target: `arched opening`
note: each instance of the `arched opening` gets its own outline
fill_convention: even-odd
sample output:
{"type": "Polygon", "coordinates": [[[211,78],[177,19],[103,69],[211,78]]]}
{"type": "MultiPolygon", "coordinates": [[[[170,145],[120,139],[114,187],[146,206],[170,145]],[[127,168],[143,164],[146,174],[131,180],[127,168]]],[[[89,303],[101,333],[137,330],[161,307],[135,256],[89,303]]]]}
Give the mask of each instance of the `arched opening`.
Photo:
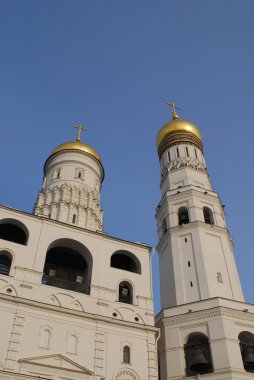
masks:
{"type": "Polygon", "coordinates": [[[138,259],[130,252],[122,250],[119,250],[114,253],[111,257],[110,266],[114,268],[120,269],[139,274],[141,274],[141,265],[138,259]]]}
{"type": "Polygon", "coordinates": [[[184,346],[185,357],[186,365],[186,376],[193,376],[199,374],[204,374],[208,373],[213,372],[213,368],[212,364],[210,348],[209,341],[206,335],[196,332],[198,333],[191,333],[188,338],[187,342],[184,346]]]}
{"type": "Polygon", "coordinates": [[[167,223],[165,217],[162,222],[162,226],[163,236],[167,231],[167,223]]]}
{"type": "Polygon", "coordinates": [[[119,284],[119,302],[121,302],[129,304],[133,304],[133,290],[132,286],[129,282],[125,281],[124,281],[119,284]]]}
{"type": "Polygon", "coordinates": [[[12,257],[11,259],[9,252],[5,251],[0,251],[0,274],[8,276],[10,271],[12,261],[12,257]]]}
{"type": "Polygon", "coordinates": [[[185,207],[180,207],[178,211],[178,224],[180,225],[189,223],[189,216],[187,207],[183,206],[185,207]]]}
{"type": "Polygon", "coordinates": [[[249,332],[245,331],[240,333],[238,337],[239,339],[239,344],[243,362],[244,369],[248,372],[254,373],[254,335],[249,332]]]}
{"type": "Polygon", "coordinates": [[[212,211],[211,209],[207,207],[203,207],[203,211],[204,219],[205,223],[210,224],[214,224],[214,220],[212,211]]]}
{"type": "Polygon", "coordinates": [[[90,288],[92,269],[92,258],[88,249],[78,242],[70,239],[60,239],[50,245],[50,246],[47,252],[44,268],[44,274],[42,279],[42,283],[48,285],[83,293],[86,294],[90,294],[90,288]]]}
{"type": "Polygon", "coordinates": [[[130,364],[130,348],[128,346],[124,346],[123,351],[123,363],[128,364],[130,364]]]}
{"type": "Polygon", "coordinates": [[[1,221],[0,222],[0,239],[1,239],[5,240],[24,245],[27,245],[28,238],[29,234],[27,229],[21,222],[14,219],[5,219],[1,221]]]}

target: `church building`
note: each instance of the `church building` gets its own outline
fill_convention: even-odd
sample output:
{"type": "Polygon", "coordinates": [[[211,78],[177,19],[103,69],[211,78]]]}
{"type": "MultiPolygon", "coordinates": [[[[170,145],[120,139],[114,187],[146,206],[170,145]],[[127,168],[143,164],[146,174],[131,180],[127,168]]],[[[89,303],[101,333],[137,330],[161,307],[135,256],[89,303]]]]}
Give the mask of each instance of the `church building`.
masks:
{"type": "Polygon", "coordinates": [[[78,139],[58,145],[45,161],[43,182],[32,214],[0,205],[0,380],[45,379],[56,380],[178,380],[186,378],[220,380],[244,380],[254,378],[254,306],[245,303],[233,254],[233,243],[226,224],[225,213],[218,194],[213,191],[205,163],[201,133],[194,124],[180,119],[173,104],[172,120],[159,130],[157,140],[160,169],[161,200],[156,210],[160,270],[161,312],[154,316],[151,276],[151,247],[110,236],[103,231],[103,214],[100,203],[100,192],[104,177],[103,162],[95,149],[81,141],[82,126],[78,125],[78,139]]]}

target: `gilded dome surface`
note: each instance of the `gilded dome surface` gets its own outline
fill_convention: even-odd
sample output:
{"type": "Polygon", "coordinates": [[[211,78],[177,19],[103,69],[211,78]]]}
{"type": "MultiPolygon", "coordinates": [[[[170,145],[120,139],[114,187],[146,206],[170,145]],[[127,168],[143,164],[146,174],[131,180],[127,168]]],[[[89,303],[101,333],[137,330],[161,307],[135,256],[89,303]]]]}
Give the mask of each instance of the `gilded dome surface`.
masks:
{"type": "Polygon", "coordinates": [[[188,121],[184,120],[177,120],[177,119],[171,121],[163,126],[158,133],[157,138],[157,148],[166,136],[167,137],[176,133],[187,133],[193,135],[197,138],[202,141],[202,137],[200,132],[198,128],[195,125],[188,121]]]}
{"type": "Polygon", "coordinates": [[[101,163],[102,163],[101,159],[99,155],[97,152],[95,152],[97,151],[87,144],[77,141],[70,141],[72,142],[67,142],[60,145],[55,148],[51,153],[51,155],[66,150],[77,150],[85,152],[91,155],[95,158],[101,163]]]}

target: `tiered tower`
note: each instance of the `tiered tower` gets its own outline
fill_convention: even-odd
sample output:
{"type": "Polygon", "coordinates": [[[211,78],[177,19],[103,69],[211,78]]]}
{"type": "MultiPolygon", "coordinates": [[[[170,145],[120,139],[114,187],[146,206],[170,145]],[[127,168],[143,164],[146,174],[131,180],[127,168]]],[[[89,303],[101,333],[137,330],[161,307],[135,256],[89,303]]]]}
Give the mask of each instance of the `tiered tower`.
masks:
{"type": "Polygon", "coordinates": [[[76,141],[67,142],[58,146],[54,149],[44,165],[44,176],[42,188],[37,199],[34,210],[35,215],[47,216],[52,219],[67,223],[72,224],[95,231],[102,231],[103,227],[102,222],[103,213],[100,204],[100,191],[104,176],[104,171],[101,159],[98,153],[89,145],[81,142],[80,130],[85,129],[81,124],[77,126],[79,131],[76,141]]]}
{"type": "Polygon", "coordinates": [[[161,172],[161,185],[162,198],[156,210],[156,216],[158,225],[161,297],[162,312],[157,316],[157,324],[161,329],[161,338],[159,344],[159,353],[161,373],[161,380],[182,378],[186,376],[205,375],[215,379],[246,379],[254,369],[254,325],[253,306],[245,304],[233,255],[233,243],[227,228],[223,206],[217,193],[213,191],[206,167],[201,134],[195,125],[187,121],[180,120],[176,112],[176,107],[173,103],[173,120],[162,127],[157,136],[157,143],[161,172]],[[246,358],[247,352],[251,353],[251,358],[246,358]]]}

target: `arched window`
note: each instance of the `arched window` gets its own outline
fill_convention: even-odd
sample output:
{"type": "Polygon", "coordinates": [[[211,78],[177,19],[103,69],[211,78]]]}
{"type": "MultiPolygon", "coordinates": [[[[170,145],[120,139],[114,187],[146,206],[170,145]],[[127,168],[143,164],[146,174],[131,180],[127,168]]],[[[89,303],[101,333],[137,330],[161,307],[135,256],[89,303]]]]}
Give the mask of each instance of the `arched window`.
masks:
{"type": "Polygon", "coordinates": [[[183,206],[185,207],[180,207],[178,211],[178,221],[179,225],[185,224],[189,223],[189,216],[187,207],[183,206]]]}
{"type": "Polygon", "coordinates": [[[5,251],[0,251],[0,274],[9,276],[9,274],[12,261],[12,259],[10,257],[9,252],[5,251]]]}
{"type": "Polygon", "coordinates": [[[128,346],[124,346],[123,351],[123,363],[128,364],[130,364],[130,348],[128,346]]]}
{"type": "Polygon", "coordinates": [[[26,227],[19,221],[12,219],[5,219],[0,222],[0,239],[1,239],[5,240],[24,245],[26,245],[28,240],[28,231],[26,227]]]}
{"type": "Polygon", "coordinates": [[[119,302],[121,302],[129,304],[133,304],[133,292],[132,285],[126,281],[124,281],[119,284],[119,302]]]}
{"type": "Polygon", "coordinates": [[[118,250],[120,251],[116,251],[111,257],[110,267],[111,265],[111,267],[128,271],[139,274],[141,274],[141,265],[137,257],[130,252],[122,250],[118,250]]]}
{"type": "Polygon", "coordinates": [[[210,208],[206,207],[203,207],[203,212],[205,223],[210,224],[214,224],[214,221],[213,214],[210,208]]]}
{"type": "Polygon", "coordinates": [[[254,335],[249,332],[245,331],[240,333],[238,337],[239,341],[240,349],[242,357],[244,369],[248,372],[250,372],[254,373],[254,335]]]}
{"type": "Polygon", "coordinates": [[[162,231],[164,235],[167,231],[167,223],[165,217],[162,222],[162,231]]]}
{"type": "Polygon", "coordinates": [[[223,283],[223,279],[221,273],[219,272],[217,272],[217,280],[219,283],[223,283]]]}
{"type": "Polygon", "coordinates": [[[83,293],[90,294],[90,288],[92,265],[92,258],[90,252],[79,242],[69,239],[59,239],[50,246],[47,252],[44,268],[44,274],[42,280],[43,284],[83,293]]]}
{"type": "Polygon", "coordinates": [[[204,374],[208,373],[213,372],[213,369],[211,357],[209,341],[206,335],[196,332],[198,333],[191,333],[188,338],[187,342],[184,346],[185,357],[186,365],[186,376],[193,376],[199,374],[204,374]]]}

